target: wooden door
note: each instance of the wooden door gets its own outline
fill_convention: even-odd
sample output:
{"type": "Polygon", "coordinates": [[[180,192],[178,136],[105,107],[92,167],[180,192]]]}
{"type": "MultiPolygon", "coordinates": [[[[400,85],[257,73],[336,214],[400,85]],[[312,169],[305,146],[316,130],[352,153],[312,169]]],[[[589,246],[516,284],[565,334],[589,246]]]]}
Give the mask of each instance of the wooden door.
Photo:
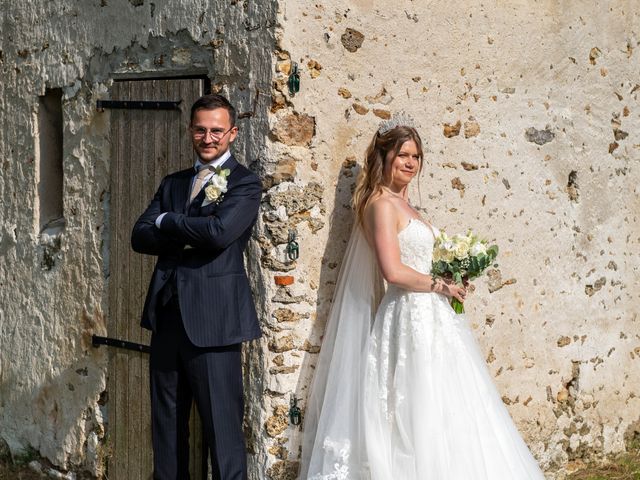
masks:
{"type": "MultiPolygon", "coordinates": [[[[156,258],[131,251],[130,236],[134,223],[150,202],[162,178],[168,173],[193,165],[193,152],[188,133],[188,125],[191,104],[203,93],[203,79],[170,79],[172,80],[115,81],[111,91],[111,100],[181,101],[179,110],[137,109],[111,109],[111,137],[112,143],[110,193],[110,259],[108,337],[149,345],[150,333],[139,326],[144,301],[156,258]]],[[[152,462],[148,359],[148,354],[116,348],[109,348],[107,439],[109,444],[108,475],[109,480],[146,480],[152,478],[152,462]]],[[[202,452],[200,424],[192,410],[191,423],[191,474],[193,479],[202,479],[202,452]]]]}

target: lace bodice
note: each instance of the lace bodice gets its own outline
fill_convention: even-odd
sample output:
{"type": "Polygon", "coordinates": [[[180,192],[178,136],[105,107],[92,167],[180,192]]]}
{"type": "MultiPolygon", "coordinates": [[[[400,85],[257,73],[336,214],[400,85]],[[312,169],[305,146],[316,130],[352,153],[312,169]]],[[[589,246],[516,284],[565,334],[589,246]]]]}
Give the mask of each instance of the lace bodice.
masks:
{"type": "Polygon", "coordinates": [[[399,232],[398,237],[402,263],[424,274],[429,274],[431,270],[433,249],[435,240],[434,236],[439,234],[438,230],[433,227],[433,231],[428,225],[416,218],[412,218],[404,229],[399,232]]]}

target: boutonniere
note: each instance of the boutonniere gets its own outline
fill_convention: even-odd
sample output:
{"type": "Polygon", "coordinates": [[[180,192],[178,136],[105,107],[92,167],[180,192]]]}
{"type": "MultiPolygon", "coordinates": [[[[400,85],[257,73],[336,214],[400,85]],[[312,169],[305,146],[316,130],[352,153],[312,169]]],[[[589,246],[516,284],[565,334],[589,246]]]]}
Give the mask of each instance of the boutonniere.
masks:
{"type": "Polygon", "coordinates": [[[219,167],[215,167],[212,175],[204,186],[205,195],[205,199],[203,200],[202,207],[215,203],[220,202],[227,190],[227,178],[230,173],[230,169],[222,169],[219,167]]]}

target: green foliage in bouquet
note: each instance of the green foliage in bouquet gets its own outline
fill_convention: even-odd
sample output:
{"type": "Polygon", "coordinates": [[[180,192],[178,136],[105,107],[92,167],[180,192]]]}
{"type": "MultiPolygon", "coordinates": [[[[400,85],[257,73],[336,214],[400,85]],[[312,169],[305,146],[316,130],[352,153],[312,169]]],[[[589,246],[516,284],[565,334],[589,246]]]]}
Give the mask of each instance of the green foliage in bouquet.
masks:
{"type": "MultiPolygon", "coordinates": [[[[462,287],[464,280],[472,280],[480,276],[488,267],[492,265],[497,257],[499,249],[497,245],[487,246],[486,240],[479,239],[476,235],[469,231],[467,235],[456,235],[450,238],[443,231],[437,238],[434,247],[432,268],[431,272],[434,277],[452,277],[455,282],[462,287]]],[[[464,306],[456,299],[452,299],[452,306],[457,313],[464,313],[464,306]]]]}

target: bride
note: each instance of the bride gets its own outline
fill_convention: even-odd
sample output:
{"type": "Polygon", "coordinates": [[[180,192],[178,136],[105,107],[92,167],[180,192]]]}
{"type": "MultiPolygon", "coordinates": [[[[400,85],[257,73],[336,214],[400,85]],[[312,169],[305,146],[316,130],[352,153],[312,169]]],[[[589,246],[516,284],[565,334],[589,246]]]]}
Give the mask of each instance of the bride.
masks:
{"type": "Polygon", "coordinates": [[[385,122],[376,133],[367,150],[365,162],[353,198],[357,219],[343,262],[316,370],[307,401],[300,479],[317,480],[540,480],[544,478],[535,460],[517,431],[496,389],[464,316],[455,314],[449,304],[451,296],[464,302],[466,289],[430,276],[433,245],[439,231],[423,219],[408,201],[407,186],[421,169],[423,157],[421,140],[410,119],[401,115],[385,122]],[[382,277],[389,285],[384,293],[382,277]]]}

